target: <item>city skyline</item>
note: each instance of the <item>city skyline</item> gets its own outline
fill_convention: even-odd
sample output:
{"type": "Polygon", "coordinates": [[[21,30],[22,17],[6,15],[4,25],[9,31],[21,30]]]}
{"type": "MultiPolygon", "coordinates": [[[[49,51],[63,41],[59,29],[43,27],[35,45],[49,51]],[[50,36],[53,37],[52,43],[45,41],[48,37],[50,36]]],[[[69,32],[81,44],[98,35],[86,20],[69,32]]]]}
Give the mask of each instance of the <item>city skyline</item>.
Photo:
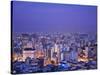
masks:
{"type": "Polygon", "coordinates": [[[97,10],[96,6],[92,6],[82,5],[84,6],[79,5],[63,4],[50,3],[28,2],[17,1],[13,1],[13,20],[12,25],[13,23],[13,32],[69,32],[69,33],[73,32],[92,33],[96,33],[97,31],[97,10]]]}
{"type": "Polygon", "coordinates": [[[14,74],[18,74],[35,73],[54,72],[65,71],[84,70],[97,69],[97,22],[97,7],[95,6],[81,5],[64,4],[50,3],[34,2],[16,1],[12,1],[11,4],[11,18],[12,24],[11,22],[12,29],[12,33],[11,56],[11,73],[14,74]]]}

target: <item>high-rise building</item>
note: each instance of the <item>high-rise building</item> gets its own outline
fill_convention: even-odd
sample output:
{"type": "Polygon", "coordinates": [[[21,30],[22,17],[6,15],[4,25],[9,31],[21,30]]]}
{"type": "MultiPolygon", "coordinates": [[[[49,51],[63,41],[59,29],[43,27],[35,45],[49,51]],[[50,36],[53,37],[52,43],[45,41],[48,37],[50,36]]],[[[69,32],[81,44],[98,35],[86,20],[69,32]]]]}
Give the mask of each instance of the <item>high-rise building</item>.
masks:
{"type": "Polygon", "coordinates": [[[25,48],[23,51],[23,60],[24,62],[27,57],[34,58],[35,58],[34,53],[35,53],[35,49],[29,48],[25,48]]]}

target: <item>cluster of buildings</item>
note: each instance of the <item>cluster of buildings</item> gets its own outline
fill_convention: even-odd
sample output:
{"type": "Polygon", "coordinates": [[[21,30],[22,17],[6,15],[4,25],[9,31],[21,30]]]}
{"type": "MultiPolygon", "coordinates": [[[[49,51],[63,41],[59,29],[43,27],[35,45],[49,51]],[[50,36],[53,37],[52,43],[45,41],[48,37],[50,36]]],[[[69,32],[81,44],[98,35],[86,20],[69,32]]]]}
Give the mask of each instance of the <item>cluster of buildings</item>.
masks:
{"type": "Polygon", "coordinates": [[[53,33],[48,33],[38,32],[36,33],[15,33],[13,34],[12,45],[12,62],[17,61],[21,61],[25,62],[27,58],[30,58],[32,60],[32,64],[36,64],[37,59],[42,59],[43,61],[43,62],[39,64],[42,64],[44,66],[48,65],[49,64],[59,65],[62,61],[68,62],[72,63],[70,62],[78,62],[82,61],[83,62],[87,62],[91,60],[92,60],[96,61],[97,59],[97,38],[96,34],[92,34],[78,33],[57,33],[59,32],[53,33]]]}

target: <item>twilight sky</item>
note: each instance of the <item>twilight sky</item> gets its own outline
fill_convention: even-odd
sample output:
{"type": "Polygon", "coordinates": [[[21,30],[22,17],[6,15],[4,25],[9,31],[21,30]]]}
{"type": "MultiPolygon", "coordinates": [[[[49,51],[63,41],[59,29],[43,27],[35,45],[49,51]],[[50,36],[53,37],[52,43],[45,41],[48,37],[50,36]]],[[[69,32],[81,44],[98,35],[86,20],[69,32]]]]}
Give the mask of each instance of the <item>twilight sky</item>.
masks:
{"type": "Polygon", "coordinates": [[[96,33],[97,29],[97,10],[96,6],[85,6],[75,5],[63,4],[47,3],[30,2],[17,1],[13,1],[13,15],[12,17],[13,21],[12,19],[13,24],[12,22],[13,28],[13,32],[79,32],[92,33],[96,33]]]}

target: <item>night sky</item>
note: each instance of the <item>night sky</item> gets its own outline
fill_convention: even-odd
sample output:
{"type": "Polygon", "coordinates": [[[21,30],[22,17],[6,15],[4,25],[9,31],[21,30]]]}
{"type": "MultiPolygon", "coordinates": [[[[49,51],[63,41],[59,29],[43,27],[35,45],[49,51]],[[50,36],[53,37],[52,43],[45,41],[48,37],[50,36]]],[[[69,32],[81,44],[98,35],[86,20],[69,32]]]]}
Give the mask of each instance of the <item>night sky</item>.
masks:
{"type": "Polygon", "coordinates": [[[47,3],[33,2],[14,1],[13,2],[13,14],[12,18],[13,32],[68,32],[66,33],[75,32],[79,32],[92,33],[96,33],[97,31],[97,7],[95,6],[87,6],[64,4],[47,3]]]}

